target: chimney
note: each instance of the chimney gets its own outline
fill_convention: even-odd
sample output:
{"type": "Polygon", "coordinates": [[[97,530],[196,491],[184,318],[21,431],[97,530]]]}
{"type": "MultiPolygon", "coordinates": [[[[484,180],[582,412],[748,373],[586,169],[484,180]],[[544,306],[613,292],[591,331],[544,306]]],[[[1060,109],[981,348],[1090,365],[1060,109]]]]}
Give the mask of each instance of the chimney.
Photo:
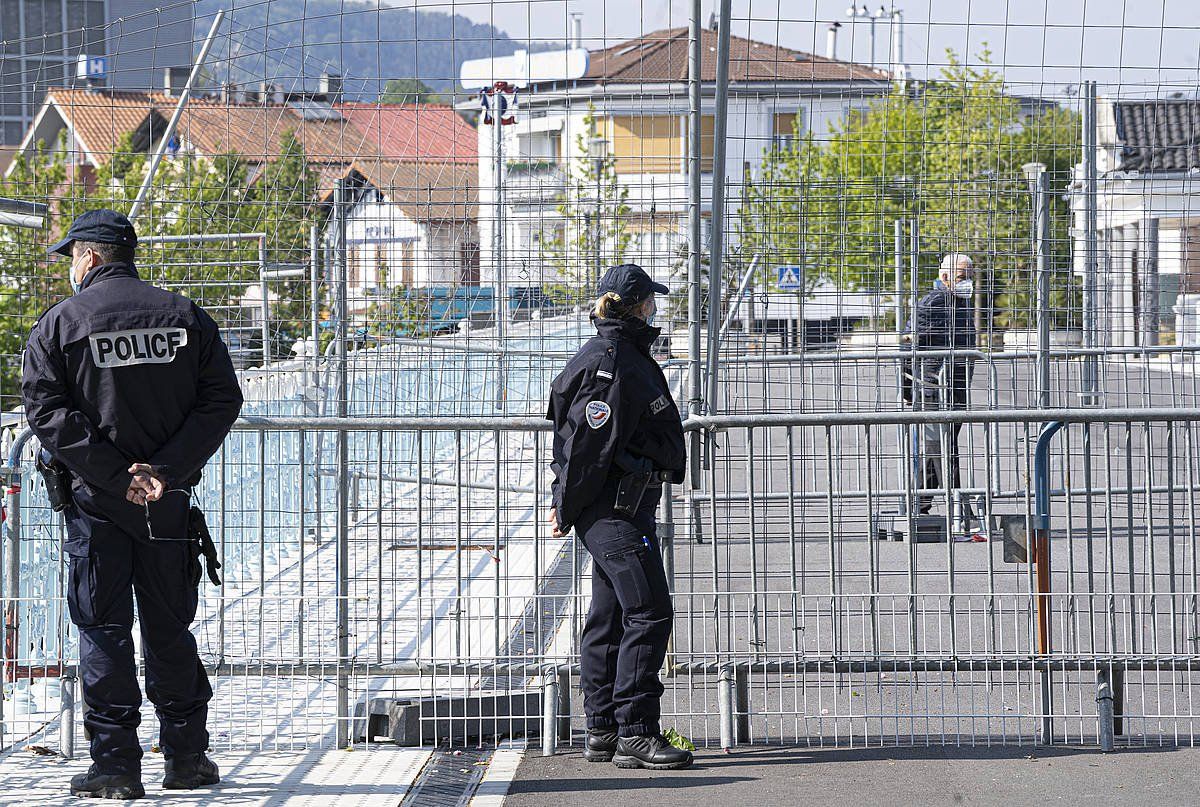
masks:
{"type": "Polygon", "coordinates": [[[236,84],[227,82],[220,85],[219,98],[222,103],[229,104],[239,103],[242,100],[236,84]]]}
{"type": "Polygon", "coordinates": [[[826,56],[830,59],[837,60],[837,45],[838,31],[841,26],[840,22],[834,21],[828,26],[827,33],[827,39],[826,56]]]}
{"type": "Polygon", "coordinates": [[[569,48],[580,49],[584,47],[583,43],[582,24],[582,12],[573,12],[570,14],[571,20],[570,37],[569,48]]]}
{"type": "Polygon", "coordinates": [[[342,86],[343,80],[341,74],[326,72],[321,75],[319,82],[318,89],[319,93],[323,95],[326,102],[332,105],[341,103],[342,99],[342,86]]]}
{"type": "Polygon", "coordinates": [[[258,102],[264,105],[279,104],[283,104],[283,94],[281,88],[271,82],[265,81],[259,82],[258,97],[258,102]]]}
{"type": "Polygon", "coordinates": [[[892,50],[891,57],[891,67],[893,78],[904,83],[908,78],[908,68],[904,61],[903,38],[903,20],[902,11],[897,9],[892,12],[890,21],[892,50]]]}
{"type": "Polygon", "coordinates": [[[182,94],[187,82],[191,68],[184,66],[164,68],[164,84],[163,88],[166,93],[171,96],[177,97],[182,94]]]}

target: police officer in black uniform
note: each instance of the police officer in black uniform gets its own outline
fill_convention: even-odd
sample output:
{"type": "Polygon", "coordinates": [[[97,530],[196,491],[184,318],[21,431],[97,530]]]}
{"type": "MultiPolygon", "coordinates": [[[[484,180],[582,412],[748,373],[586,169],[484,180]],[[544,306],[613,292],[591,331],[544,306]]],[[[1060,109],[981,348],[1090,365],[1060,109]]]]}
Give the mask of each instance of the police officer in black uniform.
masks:
{"type": "Polygon", "coordinates": [[[551,528],[557,538],[574,528],[593,558],[592,601],[581,641],[581,679],[588,730],[584,755],[590,762],[610,761],[622,768],[672,769],[691,765],[692,753],[671,746],[660,733],[660,699],[664,689],[658,677],[672,628],[673,612],[656,530],[655,515],[664,481],[681,483],[685,466],[685,449],[680,415],[661,369],[649,350],[661,331],[651,325],[655,310],[654,295],[668,292],[635,264],[611,267],[599,285],[600,296],[592,316],[598,335],[587,342],[552,382],[547,416],[554,424],[551,528]]]}
{"type": "MultiPolygon", "coordinates": [[[[141,281],[134,264],[136,233],[126,217],[108,209],[81,214],[50,254],[69,255],[73,296],[48,309],[31,331],[24,356],[22,390],[27,421],[51,459],[52,477],[65,481],[66,553],[69,557],[68,607],[79,632],[82,694],[90,710],[85,721],[91,735],[92,768],[70,781],[74,795],[126,799],[142,797],[139,692],[131,633],[135,595],[140,617],[148,697],[155,704],[166,767],[164,789],[189,789],[218,783],[218,768],[208,757],[207,706],[212,692],[189,627],[197,612],[201,549],[189,493],[240,412],[242,397],[230,358],[213,320],[194,302],[141,281]]],[[[216,561],[209,541],[205,554],[216,561]]]]}

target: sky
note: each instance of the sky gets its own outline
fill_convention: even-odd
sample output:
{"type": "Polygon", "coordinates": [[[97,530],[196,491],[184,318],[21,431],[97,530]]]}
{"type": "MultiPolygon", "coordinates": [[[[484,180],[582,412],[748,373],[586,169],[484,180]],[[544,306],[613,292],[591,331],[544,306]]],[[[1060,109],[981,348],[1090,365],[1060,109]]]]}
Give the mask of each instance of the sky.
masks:
{"type": "MultiPolygon", "coordinates": [[[[935,76],[946,63],[946,48],[974,58],[986,44],[1014,92],[1055,96],[1067,94],[1083,79],[1098,80],[1103,94],[1142,98],[1180,91],[1194,96],[1200,81],[1200,18],[1197,0],[882,0],[886,9],[903,11],[905,59],[916,78],[935,76]]],[[[657,29],[688,25],[689,0],[491,0],[482,3],[463,0],[390,0],[390,5],[460,14],[476,21],[494,24],[517,39],[566,40],[570,11],[582,12],[586,46],[593,50],[657,29]]],[[[839,38],[839,58],[869,61],[869,22],[850,23],[846,14],[847,0],[732,0],[733,33],[798,50],[825,54],[827,24],[835,20],[843,24],[839,38]]],[[[876,25],[878,63],[885,61],[890,33],[885,22],[876,25]]],[[[703,20],[718,8],[716,0],[702,0],[703,20]]],[[[871,12],[880,8],[880,0],[866,4],[871,12]]]]}

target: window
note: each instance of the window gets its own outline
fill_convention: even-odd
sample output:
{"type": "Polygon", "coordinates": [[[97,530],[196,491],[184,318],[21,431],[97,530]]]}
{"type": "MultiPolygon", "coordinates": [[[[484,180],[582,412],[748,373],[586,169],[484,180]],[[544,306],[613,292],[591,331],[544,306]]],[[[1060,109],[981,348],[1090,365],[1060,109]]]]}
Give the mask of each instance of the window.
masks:
{"type": "Polygon", "coordinates": [[[460,262],[459,283],[476,287],[479,283],[480,245],[476,242],[467,242],[460,245],[460,262]]]}
{"type": "Polygon", "coordinates": [[[547,132],[537,132],[518,136],[518,161],[533,166],[546,163],[558,163],[560,156],[560,139],[558,130],[547,132]]]}
{"type": "Polygon", "coordinates": [[[658,115],[657,116],[614,116],[608,122],[608,136],[617,174],[676,173],[682,170],[682,142],[680,118],[676,116],[658,115]]]}
{"type": "Polygon", "coordinates": [[[785,151],[795,148],[798,135],[802,135],[805,130],[805,120],[804,109],[795,112],[777,113],[773,115],[772,136],[772,147],[778,150],[785,151]]]}
{"type": "Polygon", "coordinates": [[[413,241],[404,241],[399,244],[400,264],[400,280],[401,284],[407,287],[412,287],[414,280],[414,268],[415,246],[413,241]]]}

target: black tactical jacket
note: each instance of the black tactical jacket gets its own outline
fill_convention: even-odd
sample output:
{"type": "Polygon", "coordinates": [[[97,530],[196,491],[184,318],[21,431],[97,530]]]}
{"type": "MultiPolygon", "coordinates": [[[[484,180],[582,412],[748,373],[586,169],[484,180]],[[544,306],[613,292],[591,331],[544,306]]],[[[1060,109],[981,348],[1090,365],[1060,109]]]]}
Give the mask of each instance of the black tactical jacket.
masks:
{"type": "Polygon", "coordinates": [[[619,466],[625,455],[649,459],[656,470],[669,471],[672,482],[683,482],[685,465],[685,447],[680,415],[661,368],[650,354],[650,347],[661,331],[638,319],[596,319],[597,336],[587,341],[551,384],[547,418],[554,422],[552,498],[564,533],[573,525],[583,510],[597,498],[609,477],[627,472],[619,466]]]}

